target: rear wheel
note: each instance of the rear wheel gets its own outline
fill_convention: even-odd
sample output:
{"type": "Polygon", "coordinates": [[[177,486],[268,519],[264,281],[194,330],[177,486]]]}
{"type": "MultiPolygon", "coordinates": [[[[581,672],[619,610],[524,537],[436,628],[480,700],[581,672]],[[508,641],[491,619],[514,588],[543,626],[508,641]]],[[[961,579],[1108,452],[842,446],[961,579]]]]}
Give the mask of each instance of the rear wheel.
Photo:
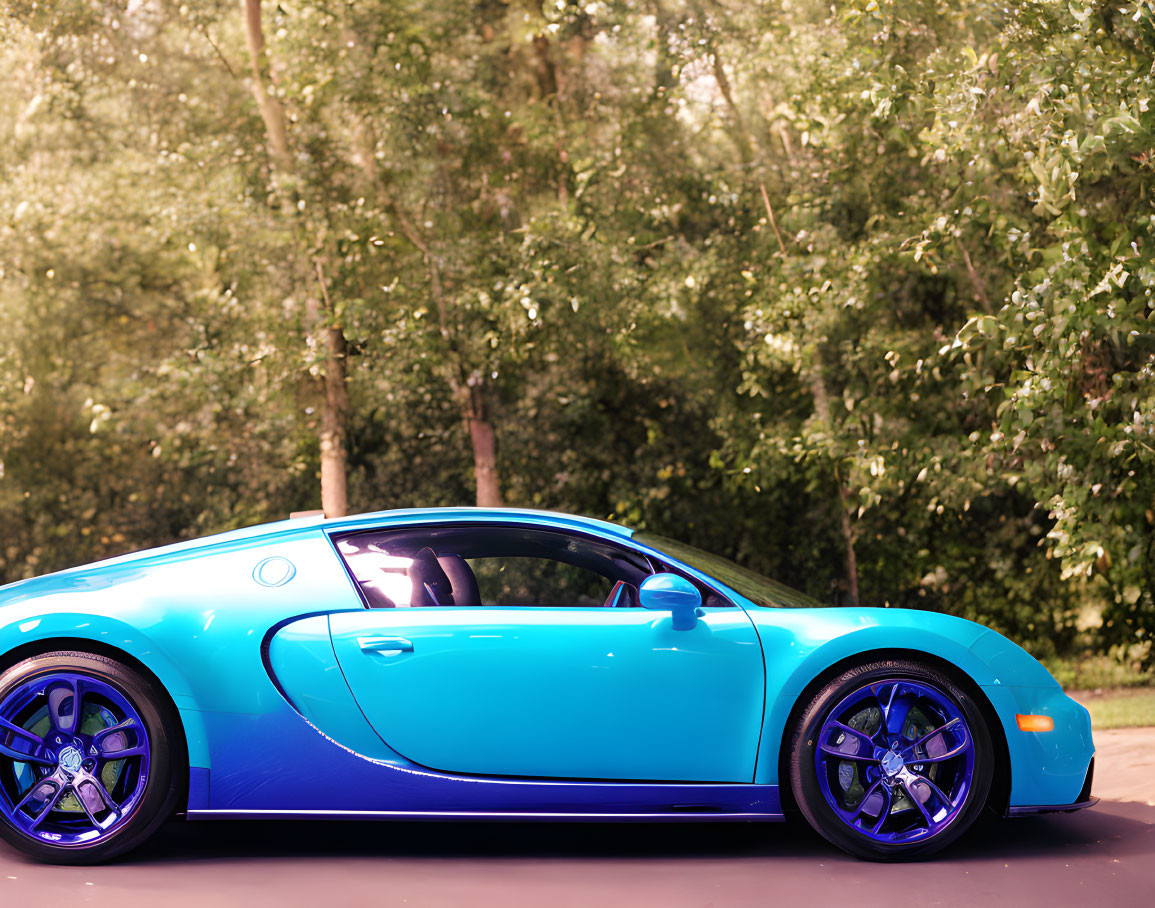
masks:
{"type": "Polygon", "coordinates": [[[173,811],[181,786],[183,765],[177,745],[182,739],[179,724],[167,699],[153,682],[115,660],[85,652],[52,652],[22,661],[0,675],[0,833],[13,846],[41,860],[58,863],[87,864],[110,859],[140,844],[173,811]]]}
{"type": "Polygon", "coordinates": [[[990,790],[994,761],[990,734],[974,699],[944,673],[921,663],[897,660],[872,663],[850,669],[828,683],[806,707],[797,725],[790,754],[791,789],[801,812],[820,834],[850,854],[874,860],[908,860],[931,854],[958,838],[981,814],[990,790]]]}

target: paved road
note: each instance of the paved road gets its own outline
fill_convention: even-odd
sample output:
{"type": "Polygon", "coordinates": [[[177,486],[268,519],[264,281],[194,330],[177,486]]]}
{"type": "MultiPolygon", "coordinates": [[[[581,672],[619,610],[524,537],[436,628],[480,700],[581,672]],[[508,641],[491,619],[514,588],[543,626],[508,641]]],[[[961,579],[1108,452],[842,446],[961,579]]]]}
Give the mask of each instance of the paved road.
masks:
{"type": "Polygon", "coordinates": [[[881,865],[856,861],[835,851],[804,828],[784,825],[605,826],[462,824],[172,823],[143,849],[116,865],[92,868],[39,866],[0,843],[0,906],[84,905],[175,908],[277,905],[316,908],[389,905],[597,906],[852,905],[856,906],[1015,905],[1151,906],[1155,899],[1155,728],[1098,733],[1097,794],[1106,798],[1098,807],[1078,814],[1004,821],[971,835],[938,860],[919,864],[881,865]]]}

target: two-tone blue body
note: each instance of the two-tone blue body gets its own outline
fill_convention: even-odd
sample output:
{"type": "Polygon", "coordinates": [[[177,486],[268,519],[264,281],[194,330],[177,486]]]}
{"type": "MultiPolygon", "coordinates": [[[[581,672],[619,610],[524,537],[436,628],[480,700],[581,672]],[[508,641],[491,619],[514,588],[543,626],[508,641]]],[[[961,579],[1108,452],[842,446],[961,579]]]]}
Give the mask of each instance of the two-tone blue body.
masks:
{"type": "Polygon", "coordinates": [[[33,653],[79,646],[141,665],[161,682],[179,713],[188,748],[190,817],[290,816],[626,819],[781,819],[779,786],[784,740],[801,699],[840,667],[863,656],[912,654],[950,667],[969,678],[990,718],[1011,813],[1072,804],[1079,798],[1093,753],[1089,717],[1032,657],[1000,635],[959,618],[906,609],[762,608],[716,580],[634,540],[630,530],[608,523],[556,514],[512,510],[440,509],[282,522],[161,548],[14,584],[0,590],[0,658],[7,664],[33,653]],[[580,534],[663,559],[722,594],[735,607],[702,609],[691,630],[673,630],[671,615],[644,609],[502,607],[368,608],[334,544],[333,536],[363,529],[453,524],[524,525],[580,534]],[[1016,713],[1050,716],[1055,730],[1042,734],[1018,729],[1016,713]]]}

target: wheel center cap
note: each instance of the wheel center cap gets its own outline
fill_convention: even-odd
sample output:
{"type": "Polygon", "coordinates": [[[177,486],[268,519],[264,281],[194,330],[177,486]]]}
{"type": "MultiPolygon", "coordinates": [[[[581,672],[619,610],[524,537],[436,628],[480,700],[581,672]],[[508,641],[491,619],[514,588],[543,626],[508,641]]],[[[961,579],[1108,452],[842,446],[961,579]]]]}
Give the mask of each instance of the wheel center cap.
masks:
{"type": "Polygon", "coordinates": [[[82,754],[76,747],[69,745],[59,752],[58,761],[61,768],[70,773],[75,773],[80,770],[83,760],[82,754]]]}
{"type": "Polygon", "coordinates": [[[881,759],[880,763],[883,770],[890,778],[898,774],[905,764],[901,756],[892,750],[888,750],[881,759]]]}

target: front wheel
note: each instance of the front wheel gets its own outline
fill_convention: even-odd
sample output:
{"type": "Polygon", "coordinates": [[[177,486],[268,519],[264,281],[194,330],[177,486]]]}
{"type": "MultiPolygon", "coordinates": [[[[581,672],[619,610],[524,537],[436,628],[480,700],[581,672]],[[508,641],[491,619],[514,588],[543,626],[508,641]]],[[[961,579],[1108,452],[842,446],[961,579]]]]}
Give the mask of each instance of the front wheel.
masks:
{"type": "Polygon", "coordinates": [[[181,786],[180,726],[163,692],[151,681],[121,663],[89,652],[53,652],[23,660],[0,675],[0,834],[13,846],[38,859],[54,863],[89,864],[110,859],[138,845],[173,811],[181,786]]]}
{"type": "Polygon", "coordinates": [[[829,682],[806,707],[797,725],[790,753],[791,789],[800,811],[821,835],[850,854],[873,860],[907,860],[929,855],[958,838],[982,814],[990,789],[994,765],[991,737],[976,702],[948,676],[916,661],[881,661],[852,668],[829,682]]]}

